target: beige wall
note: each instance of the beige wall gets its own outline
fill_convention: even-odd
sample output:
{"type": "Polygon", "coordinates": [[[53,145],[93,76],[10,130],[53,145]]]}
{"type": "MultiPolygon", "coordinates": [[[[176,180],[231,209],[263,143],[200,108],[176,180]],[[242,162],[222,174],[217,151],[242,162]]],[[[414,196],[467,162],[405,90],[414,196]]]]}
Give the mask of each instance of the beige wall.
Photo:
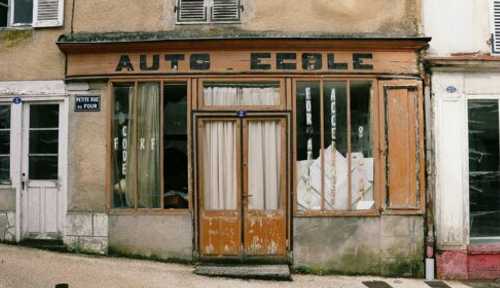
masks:
{"type": "Polygon", "coordinates": [[[130,0],[94,0],[76,1],[74,21],[72,21],[73,0],[65,0],[65,16],[63,28],[25,29],[0,29],[0,81],[11,80],[46,80],[63,79],[65,64],[64,54],[60,52],[55,42],[61,34],[70,32],[72,24],[74,32],[157,31],[180,30],[228,30],[269,31],[295,33],[304,32],[308,33],[319,32],[325,33],[350,34],[354,33],[392,35],[415,35],[419,33],[420,17],[420,0],[371,0],[367,6],[367,0],[312,0],[308,1],[298,0],[241,0],[245,8],[242,14],[242,23],[235,25],[176,25],[174,9],[177,0],[149,0],[146,6],[142,1],[130,0]]]}
{"type": "Polygon", "coordinates": [[[57,47],[56,42],[59,36],[70,31],[72,0],[65,0],[65,10],[64,27],[48,28],[3,28],[0,32],[0,81],[35,80],[60,80],[64,79],[65,63],[64,55],[57,47]]]}
{"type": "Polygon", "coordinates": [[[132,0],[108,1],[96,0],[76,1],[74,25],[74,32],[156,31],[202,29],[234,29],[256,31],[277,31],[297,33],[304,32],[325,32],[342,34],[361,33],[369,33],[389,35],[415,35],[419,33],[420,13],[420,0],[312,0],[308,1],[300,0],[241,0],[244,7],[241,24],[235,25],[198,26],[194,25],[176,25],[174,9],[177,0],[150,0],[147,5],[140,1],[132,0]]]}
{"type": "Polygon", "coordinates": [[[104,212],[107,203],[105,187],[106,179],[106,144],[108,140],[106,137],[107,133],[107,96],[105,92],[107,85],[103,82],[89,83],[73,83],[67,86],[70,94],[70,111],[68,157],[69,160],[68,211],[85,211],[104,212]],[[73,112],[74,103],[75,99],[74,95],[101,95],[101,112],[77,113],[73,112]]]}

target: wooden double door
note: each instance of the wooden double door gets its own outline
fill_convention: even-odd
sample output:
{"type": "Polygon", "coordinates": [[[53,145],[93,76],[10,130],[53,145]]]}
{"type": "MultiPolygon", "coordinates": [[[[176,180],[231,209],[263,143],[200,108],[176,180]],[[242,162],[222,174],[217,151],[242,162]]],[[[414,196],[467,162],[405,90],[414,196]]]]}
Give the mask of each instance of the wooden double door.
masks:
{"type": "Polygon", "coordinates": [[[253,257],[264,257],[286,258],[287,252],[287,219],[288,187],[287,162],[289,149],[287,145],[288,119],[283,115],[248,116],[242,117],[197,117],[197,163],[199,211],[199,249],[202,257],[230,258],[249,259],[253,257]]]}

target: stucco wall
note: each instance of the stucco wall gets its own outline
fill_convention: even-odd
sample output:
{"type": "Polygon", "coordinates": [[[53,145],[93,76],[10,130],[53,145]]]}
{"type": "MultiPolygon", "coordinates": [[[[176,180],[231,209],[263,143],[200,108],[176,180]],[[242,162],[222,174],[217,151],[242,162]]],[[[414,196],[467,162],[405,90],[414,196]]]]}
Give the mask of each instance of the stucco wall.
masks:
{"type": "Polygon", "coordinates": [[[336,272],[346,274],[361,274],[409,276],[423,276],[424,260],[423,243],[424,239],[423,216],[383,216],[381,217],[369,217],[301,218],[294,219],[294,267],[300,270],[329,273],[336,272]]]}
{"type": "Polygon", "coordinates": [[[473,1],[469,0],[422,0],[423,21],[425,34],[433,38],[430,44],[429,54],[446,55],[453,53],[467,53],[478,52],[487,53],[491,52],[491,47],[488,43],[491,33],[490,25],[491,17],[489,8],[490,0],[477,0],[473,1]]]}
{"type": "Polygon", "coordinates": [[[11,80],[55,80],[64,78],[65,64],[64,54],[57,48],[56,41],[61,34],[69,32],[71,20],[72,4],[73,0],[65,0],[65,8],[64,27],[46,28],[33,28],[29,27],[21,28],[0,28],[0,81],[11,80]]]}
{"type": "Polygon", "coordinates": [[[467,128],[467,100],[469,96],[479,96],[500,95],[500,72],[476,72],[472,70],[468,72],[458,72],[434,71],[432,79],[434,122],[434,129],[436,168],[436,196],[435,213],[436,217],[438,250],[464,250],[469,242],[468,157],[467,143],[468,139],[467,128]],[[458,90],[454,94],[447,91],[447,87],[454,87],[458,90]]]}
{"type": "Polygon", "coordinates": [[[150,0],[147,5],[139,1],[129,0],[111,1],[88,0],[76,2],[74,24],[74,32],[155,31],[202,29],[207,30],[211,28],[224,29],[235,29],[259,31],[308,32],[326,32],[343,34],[356,33],[371,33],[393,35],[416,35],[418,31],[420,14],[420,0],[375,0],[369,1],[369,6],[365,0],[313,0],[309,1],[295,0],[241,0],[244,7],[241,24],[231,25],[193,25],[176,25],[176,15],[174,11],[176,0],[150,0]]]}
{"type": "Polygon", "coordinates": [[[15,189],[11,188],[0,188],[0,210],[2,210],[15,211],[16,209],[16,202],[15,204],[16,193],[15,189]]]}
{"type": "Polygon", "coordinates": [[[127,255],[140,256],[168,260],[188,260],[192,260],[193,240],[192,221],[191,214],[168,215],[115,215],[109,216],[109,252],[127,255]]]}
{"type": "Polygon", "coordinates": [[[107,84],[103,82],[95,82],[91,83],[72,83],[68,84],[67,89],[70,94],[69,133],[69,140],[68,153],[69,165],[68,211],[83,211],[104,212],[107,201],[105,189],[106,177],[105,169],[106,165],[107,121],[107,100],[105,92],[107,84]],[[75,95],[101,95],[101,112],[74,112],[74,107],[75,95]]]}

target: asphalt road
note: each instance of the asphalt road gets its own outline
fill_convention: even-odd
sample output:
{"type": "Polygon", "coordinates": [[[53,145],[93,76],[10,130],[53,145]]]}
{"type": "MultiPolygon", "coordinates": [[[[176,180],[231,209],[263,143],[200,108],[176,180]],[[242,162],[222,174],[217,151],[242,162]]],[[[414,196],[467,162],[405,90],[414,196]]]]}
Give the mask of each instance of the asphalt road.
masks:
{"type": "MultiPolygon", "coordinates": [[[[293,282],[285,282],[215,278],[209,278],[192,274],[193,267],[188,265],[168,264],[150,261],[59,253],[8,245],[0,244],[0,288],[53,288],[60,284],[68,284],[57,287],[81,288],[90,288],[94,287],[105,288],[115,288],[197,287],[205,288],[226,287],[236,288],[241,287],[309,287],[320,288],[324,287],[333,288],[341,287],[350,288],[367,288],[366,281],[382,281],[389,285],[383,287],[404,288],[430,288],[420,279],[405,279],[366,277],[323,276],[301,275],[293,275],[293,282]]],[[[447,282],[448,287],[459,288],[467,288],[471,286],[456,282],[447,282]]]]}

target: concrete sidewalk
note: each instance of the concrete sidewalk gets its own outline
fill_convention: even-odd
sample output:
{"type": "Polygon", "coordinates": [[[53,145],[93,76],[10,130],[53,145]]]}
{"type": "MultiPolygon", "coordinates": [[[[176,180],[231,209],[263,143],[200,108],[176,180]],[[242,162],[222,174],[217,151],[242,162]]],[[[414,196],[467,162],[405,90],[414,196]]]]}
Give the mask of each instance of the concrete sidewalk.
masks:
{"type": "MultiPolygon", "coordinates": [[[[200,287],[204,288],[227,287],[235,288],[242,287],[294,287],[335,288],[339,287],[366,288],[373,284],[383,286],[373,286],[378,287],[410,288],[429,287],[423,280],[369,277],[322,276],[304,275],[293,275],[293,282],[286,282],[209,278],[192,274],[194,268],[188,265],[168,264],[150,261],[136,260],[120,258],[102,257],[58,253],[27,248],[0,244],[0,288],[52,288],[59,284],[66,284],[71,288],[89,288],[94,287],[103,288],[182,287],[200,287]],[[385,286],[380,282],[370,282],[371,281],[383,281],[389,286],[385,286]]],[[[452,288],[467,288],[471,286],[456,282],[445,282],[452,288]]]]}

